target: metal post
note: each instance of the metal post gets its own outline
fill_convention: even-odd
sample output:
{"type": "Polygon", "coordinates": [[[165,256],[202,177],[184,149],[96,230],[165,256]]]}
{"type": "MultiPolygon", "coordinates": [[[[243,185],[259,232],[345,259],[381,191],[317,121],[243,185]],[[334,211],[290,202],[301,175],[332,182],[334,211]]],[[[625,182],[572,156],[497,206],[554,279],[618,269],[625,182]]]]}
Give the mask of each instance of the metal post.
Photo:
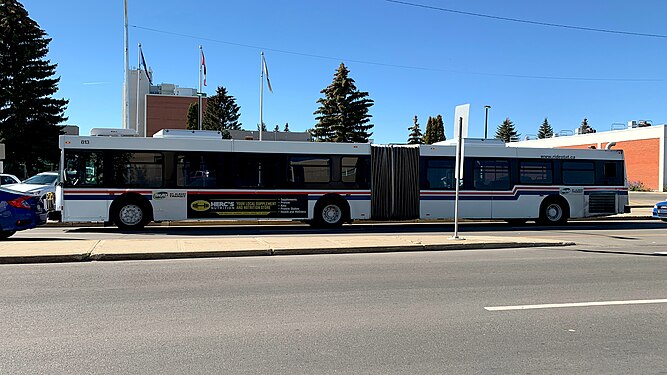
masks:
{"type": "Polygon", "coordinates": [[[129,71],[129,49],[128,42],[129,38],[128,34],[128,7],[127,0],[125,0],[124,3],[124,54],[125,76],[125,89],[124,87],[125,100],[124,104],[125,115],[123,119],[123,128],[130,128],[130,108],[129,99],[130,94],[129,81],[130,76],[129,71]]]}
{"type": "Polygon", "coordinates": [[[263,57],[263,52],[261,52],[260,61],[261,80],[260,83],[260,110],[259,137],[259,141],[262,141],[263,116],[263,80],[264,76],[263,57]]]}
{"type": "MultiPolygon", "coordinates": [[[[137,75],[137,79],[136,102],[136,130],[139,134],[140,126],[140,93],[141,71],[141,43],[138,43],[138,54],[137,75]]],[[[143,135],[145,138],[145,129],[143,135]]]]}
{"type": "Polygon", "coordinates": [[[488,119],[488,113],[491,106],[486,105],[485,107],[484,105],[485,111],[485,125],[484,138],[487,139],[488,119]]]}
{"type": "Polygon", "coordinates": [[[200,52],[199,59],[199,79],[198,102],[199,111],[198,116],[198,130],[202,130],[203,105],[202,96],[202,58],[203,52],[202,47],[200,44],[199,47],[200,52]]]}
{"type": "Polygon", "coordinates": [[[463,137],[462,139],[463,121],[463,117],[459,117],[458,130],[458,134],[456,146],[455,175],[455,204],[454,227],[454,234],[450,239],[458,240],[463,239],[458,236],[458,229],[459,207],[459,197],[461,174],[461,165],[463,164],[462,155],[461,156],[463,137]]]}

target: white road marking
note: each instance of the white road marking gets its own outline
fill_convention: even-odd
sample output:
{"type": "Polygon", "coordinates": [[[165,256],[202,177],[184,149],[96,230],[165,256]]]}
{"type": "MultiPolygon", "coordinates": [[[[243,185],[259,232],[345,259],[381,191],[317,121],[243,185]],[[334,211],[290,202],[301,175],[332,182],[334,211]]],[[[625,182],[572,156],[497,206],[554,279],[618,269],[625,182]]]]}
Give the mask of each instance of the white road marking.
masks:
{"type": "Polygon", "coordinates": [[[540,309],[553,308],[576,307],[604,306],[617,305],[653,304],[663,303],[667,303],[667,299],[654,299],[652,300],[638,300],[616,301],[583,302],[573,303],[544,304],[528,305],[504,306],[485,307],[483,308],[489,311],[502,311],[517,310],[540,309]]]}

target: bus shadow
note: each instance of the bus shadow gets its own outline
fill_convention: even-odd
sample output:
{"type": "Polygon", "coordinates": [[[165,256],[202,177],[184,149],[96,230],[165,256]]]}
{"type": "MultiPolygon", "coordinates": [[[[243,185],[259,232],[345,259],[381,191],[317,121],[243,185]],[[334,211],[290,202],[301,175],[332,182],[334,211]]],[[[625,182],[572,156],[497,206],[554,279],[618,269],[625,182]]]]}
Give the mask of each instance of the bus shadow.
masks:
{"type": "MultiPolygon", "coordinates": [[[[225,235],[313,235],[364,234],[441,233],[450,233],[454,231],[454,222],[428,222],[414,223],[396,222],[384,223],[357,223],[333,229],[313,228],[307,225],[298,223],[293,224],[229,225],[150,226],[141,230],[131,231],[118,229],[114,227],[83,227],[66,230],[67,233],[132,234],[147,235],[202,236],[225,235]]],[[[576,221],[558,226],[545,226],[529,223],[522,225],[512,225],[502,222],[462,222],[459,226],[459,233],[494,232],[534,232],[558,230],[570,230],[594,232],[600,231],[638,229],[647,230],[659,230],[664,231],[666,226],[662,222],[642,221],[627,222],[623,221],[576,221]]],[[[634,239],[630,237],[622,237],[626,239],[634,239]]]]}

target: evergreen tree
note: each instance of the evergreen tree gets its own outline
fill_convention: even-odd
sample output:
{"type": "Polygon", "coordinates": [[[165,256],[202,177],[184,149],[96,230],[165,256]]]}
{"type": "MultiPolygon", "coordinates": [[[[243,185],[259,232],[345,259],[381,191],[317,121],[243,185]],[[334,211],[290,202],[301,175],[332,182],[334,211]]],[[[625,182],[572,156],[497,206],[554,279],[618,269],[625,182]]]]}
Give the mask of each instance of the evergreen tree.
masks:
{"type": "Polygon", "coordinates": [[[287,123],[285,123],[285,126],[283,132],[287,132],[291,131],[289,129],[289,124],[287,123]]]}
{"type": "Polygon", "coordinates": [[[439,113],[436,118],[434,120],[434,129],[435,139],[433,143],[442,141],[446,140],[445,132],[444,131],[444,124],[442,116],[439,113]]]}
{"type": "Polygon", "coordinates": [[[198,118],[199,106],[198,102],[194,102],[189,105],[187,113],[186,122],[186,129],[191,130],[198,130],[198,118]]]}
{"type": "Polygon", "coordinates": [[[371,115],[367,112],[374,102],[368,98],[368,92],[357,91],[354,79],[348,77],[349,70],[341,63],[330,85],[320,92],[325,95],[317,101],[321,106],[314,112],[317,122],[312,133],[315,140],[329,142],[367,142],[372,133],[368,131],[374,127],[370,122],[371,115]]]}
{"type": "Polygon", "coordinates": [[[232,96],[228,95],[226,88],[219,86],[216,90],[216,94],[208,98],[202,122],[202,126],[203,130],[241,130],[241,124],[238,120],[240,116],[239,112],[240,108],[236,103],[236,99],[232,96]]]}
{"type": "Polygon", "coordinates": [[[434,122],[433,118],[429,116],[428,118],[426,127],[423,138],[423,143],[426,144],[433,144],[435,141],[434,122]]]}
{"type": "MultiPolygon", "coordinates": [[[[265,132],[267,131],[267,128],[265,123],[262,123],[261,128],[262,131],[265,132]]],[[[259,124],[257,124],[257,130],[261,129],[260,128],[259,124]]]]}
{"type": "Polygon", "coordinates": [[[6,145],[6,154],[5,171],[22,175],[24,165],[28,174],[40,172],[58,163],[60,154],[58,146],[58,136],[62,133],[59,124],[68,119],[63,115],[69,100],[52,98],[56,92],[60,78],[54,78],[56,66],[47,59],[48,45],[51,40],[17,0],[1,0],[0,5],[0,141],[6,145]]]}
{"type": "Polygon", "coordinates": [[[274,130],[274,132],[279,132],[280,130],[279,125],[275,125],[274,130]]]}
{"type": "Polygon", "coordinates": [[[503,122],[497,129],[496,134],[496,138],[502,140],[506,143],[513,141],[517,141],[520,135],[515,129],[512,121],[507,117],[503,122]]]}
{"type": "Polygon", "coordinates": [[[587,118],[584,118],[579,128],[579,134],[584,134],[593,133],[597,132],[588,124],[587,118]]]}
{"type": "Polygon", "coordinates": [[[553,137],[553,130],[546,117],[545,117],[544,121],[540,127],[537,135],[538,139],[550,138],[553,137]]]}
{"type": "Polygon", "coordinates": [[[408,144],[422,144],[423,142],[423,135],[419,126],[418,119],[416,115],[415,114],[413,121],[414,122],[413,126],[409,127],[410,132],[408,140],[408,144]]]}

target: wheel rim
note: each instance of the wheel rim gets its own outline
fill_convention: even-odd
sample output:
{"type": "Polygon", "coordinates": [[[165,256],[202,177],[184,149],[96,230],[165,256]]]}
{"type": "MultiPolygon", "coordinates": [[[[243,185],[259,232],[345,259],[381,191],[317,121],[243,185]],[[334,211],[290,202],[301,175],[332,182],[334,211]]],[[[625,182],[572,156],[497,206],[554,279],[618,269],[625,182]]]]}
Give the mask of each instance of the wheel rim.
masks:
{"type": "Polygon", "coordinates": [[[563,211],[560,205],[556,204],[550,204],[546,209],[546,216],[549,221],[554,222],[558,221],[562,218],[563,214],[563,211]]]}
{"type": "Polygon", "coordinates": [[[143,210],[138,206],[133,204],[129,204],[122,207],[119,212],[119,218],[121,222],[125,225],[132,226],[139,224],[143,218],[143,210]]]}
{"type": "Polygon", "coordinates": [[[322,211],[322,217],[324,221],[329,224],[335,224],[339,222],[342,216],[342,211],[340,207],[336,205],[331,204],[324,207],[322,211]]]}

